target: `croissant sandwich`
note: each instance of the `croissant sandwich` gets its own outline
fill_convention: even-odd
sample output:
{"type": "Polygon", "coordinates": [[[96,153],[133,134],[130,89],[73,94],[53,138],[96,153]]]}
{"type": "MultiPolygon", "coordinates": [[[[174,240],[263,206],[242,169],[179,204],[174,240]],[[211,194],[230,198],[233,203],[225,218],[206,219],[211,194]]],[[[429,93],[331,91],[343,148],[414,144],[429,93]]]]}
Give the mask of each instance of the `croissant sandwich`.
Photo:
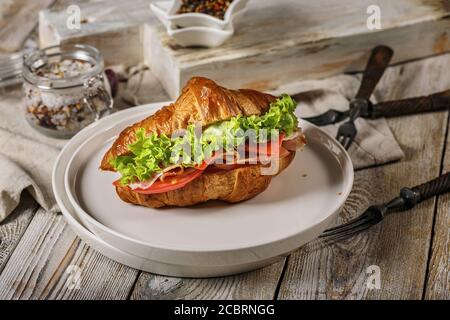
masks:
{"type": "Polygon", "coordinates": [[[265,190],[273,177],[290,165],[295,155],[296,150],[303,147],[306,142],[294,113],[296,102],[286,94],[278,97],[248,89],[232,90],[221,87],[211,80],[199,76],[189,80],[176,102],[162,108],[154,114],[122,131],[103,158],[99,169],[121,173],[121,177],[114,184],[117,194],[123,201],[133,204],[156,208],[166,206],[188,206],[214,199],[233,203],[252,198],[265,190]]]}

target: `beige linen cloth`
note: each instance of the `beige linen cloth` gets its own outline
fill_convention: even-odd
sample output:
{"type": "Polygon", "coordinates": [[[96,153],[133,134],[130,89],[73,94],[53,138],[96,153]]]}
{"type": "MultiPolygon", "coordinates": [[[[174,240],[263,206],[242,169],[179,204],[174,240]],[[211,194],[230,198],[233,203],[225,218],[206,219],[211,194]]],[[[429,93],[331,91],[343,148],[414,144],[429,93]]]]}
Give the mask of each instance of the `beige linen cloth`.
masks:
{"type": "MultiPolygon", "coordinates": [[[[51,179],[52,169],[58,154],[66,141],[49,138],[37,133],[26,123],[23,113],[20,86],[0,90],[0,222],[18,205],[23,190],[28,190],[39,204],[48,211],[55,212],[59,210],[53,195],[51,179]]],[[[356,93],[360,79],[356,76],[342,75],[323,80],[297,82],[277,89],[275,93],[285,92],[289,94],[303,92],[298,111],[300,116],[308,116],[320,113],[331,107],[342,110],[348,108],[348,102],[356,93]]],[[[369,121],[358,119],[356,123],[358,134],[355,142],[349,151],[354,165],[357,169],[389,162],[403,158],[403,153],[391,132],[384,119],[369,121]]],[[[128,80],[122,89],[120,98],[115,100],[120,104],[124,102],[131,104],[142,104],[152,102],[169,100],[163,90],[148,69],[139,66],[125,72],[121,71],[122,80],[128,80]],[[148,88],[152,88],[150,94],[148,88]]],[[[324,128],[334,136],[336,132],[337,124],[324,128]]]]}

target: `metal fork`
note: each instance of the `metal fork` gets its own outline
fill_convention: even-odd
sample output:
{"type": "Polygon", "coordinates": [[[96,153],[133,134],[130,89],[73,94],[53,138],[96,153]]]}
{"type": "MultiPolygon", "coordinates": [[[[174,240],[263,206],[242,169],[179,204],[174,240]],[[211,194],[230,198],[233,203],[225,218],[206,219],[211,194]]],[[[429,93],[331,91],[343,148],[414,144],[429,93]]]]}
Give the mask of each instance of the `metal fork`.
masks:
{"type": "Polygon", "coordinates": [[[18,53],[5,57],[0,57],[0,87],[2,87],[22,82],[22,61],[23,63],[22,53],[18,53]]]}
{"type": "Polygon", "coordinates": [[[360,116],[363,109],[368,109],[371,103],[370,103],[369,99],[380,79],[388,66],[393,54],[393,50],[386,46],[378,46],[373,49],[370,57],[364,72],[360,87],[356,96],[350,103],[349,120],[339,126],[336,138],[345,148],[348,149],[352,143],[357,133],[357,130],[354,121],[360,116]]]}
{"type": "MultiPolygon", "coordinates": [[[[368,119],[376,119],[382,117],[394,117],[443,110],[449,109],[450,103],[450,90],[435,93],[430,95],[389,101],[380,102],[376,104],[372,104],[365,106],[361,106],[359,109],[361,117],[368,119]]],[[[344,111],[330,110],[316,117],[304,118],[303,119],[312,123],[320,126],[342,121],[344,119],[349,116],[350,110],[344,111]]]]}
{"type": "Polygon", "coordinates": [[[368,102],[361,99],[355,99],[350,102],[349,116],[349,120],[341,124],[338,128],[336,139],[343,145],[346,150],[348,150],[356,135],[357,131],[354,121],[361,115],[361,111],[368,102]]]}
{"type": "Polygon", "coordinates": [[[325,230],[326,231],[318,237],[328,242],[334,242],[342,240],[357,234],[368,229],[372,226],[377,224],[382,221],[385,215],[397,211],[402,211],[413,208],[416,205],[430,198],[450,191],[450,172],[435,179],[414,187],[410,188],[405,187],[400,190],[400,196],[384,204],[371,206],[363,213],[359,216],[342,225],[325,230]]]}

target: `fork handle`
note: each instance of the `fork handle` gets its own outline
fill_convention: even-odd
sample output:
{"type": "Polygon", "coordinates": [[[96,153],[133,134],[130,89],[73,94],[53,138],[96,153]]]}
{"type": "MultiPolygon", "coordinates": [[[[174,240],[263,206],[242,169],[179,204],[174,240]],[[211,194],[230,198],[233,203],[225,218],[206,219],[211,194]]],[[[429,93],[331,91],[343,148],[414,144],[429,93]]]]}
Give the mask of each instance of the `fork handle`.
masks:
{"type": "Polygon", "coordinates": [[[404,204],[406,208],[412,208],[417,204],[432,197],[446,193],[450,191],[450,172],[437,178],[422,184],[416,186],[411,188],[402,188],[400,192],[400,197],[404,200],[404,204]]]}
{"type": "Polygon", "coordinates": [[[364,72],[360,87],[357,94],[355,98],[358,99],[369,99],[380,79],[388,66],[391,59],[393,55],[393,50],[386,46],[378,46],[373,49],[370,57],[364,72]]]}
{"type": "Polygon", "coordinates": [[[444,110],[450,107],[450,90],[449,90],[426,96],[412,98],[393,101],[380,102],[372,106],[372,110],[368,113],[370,118],[391,117],[420,113],[444,110]]]}

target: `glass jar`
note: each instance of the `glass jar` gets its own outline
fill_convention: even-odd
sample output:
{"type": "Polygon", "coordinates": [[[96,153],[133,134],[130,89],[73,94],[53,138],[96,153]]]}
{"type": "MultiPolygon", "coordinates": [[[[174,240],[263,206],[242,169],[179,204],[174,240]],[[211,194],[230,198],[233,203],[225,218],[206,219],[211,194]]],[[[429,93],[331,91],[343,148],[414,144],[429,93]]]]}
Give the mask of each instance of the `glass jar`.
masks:
{"type": "Polygon", "coordinates": [[[102,56],[96,48],[86,45],[62,45],[35,51],[25,56],[23,66],[25,115],[29,124],[43,134],[58,138],[69,138],[88,125],[105,115],[113,111],[113,100],[111,96],[109,84],[104,75],[104,64],[102,56]]]}

